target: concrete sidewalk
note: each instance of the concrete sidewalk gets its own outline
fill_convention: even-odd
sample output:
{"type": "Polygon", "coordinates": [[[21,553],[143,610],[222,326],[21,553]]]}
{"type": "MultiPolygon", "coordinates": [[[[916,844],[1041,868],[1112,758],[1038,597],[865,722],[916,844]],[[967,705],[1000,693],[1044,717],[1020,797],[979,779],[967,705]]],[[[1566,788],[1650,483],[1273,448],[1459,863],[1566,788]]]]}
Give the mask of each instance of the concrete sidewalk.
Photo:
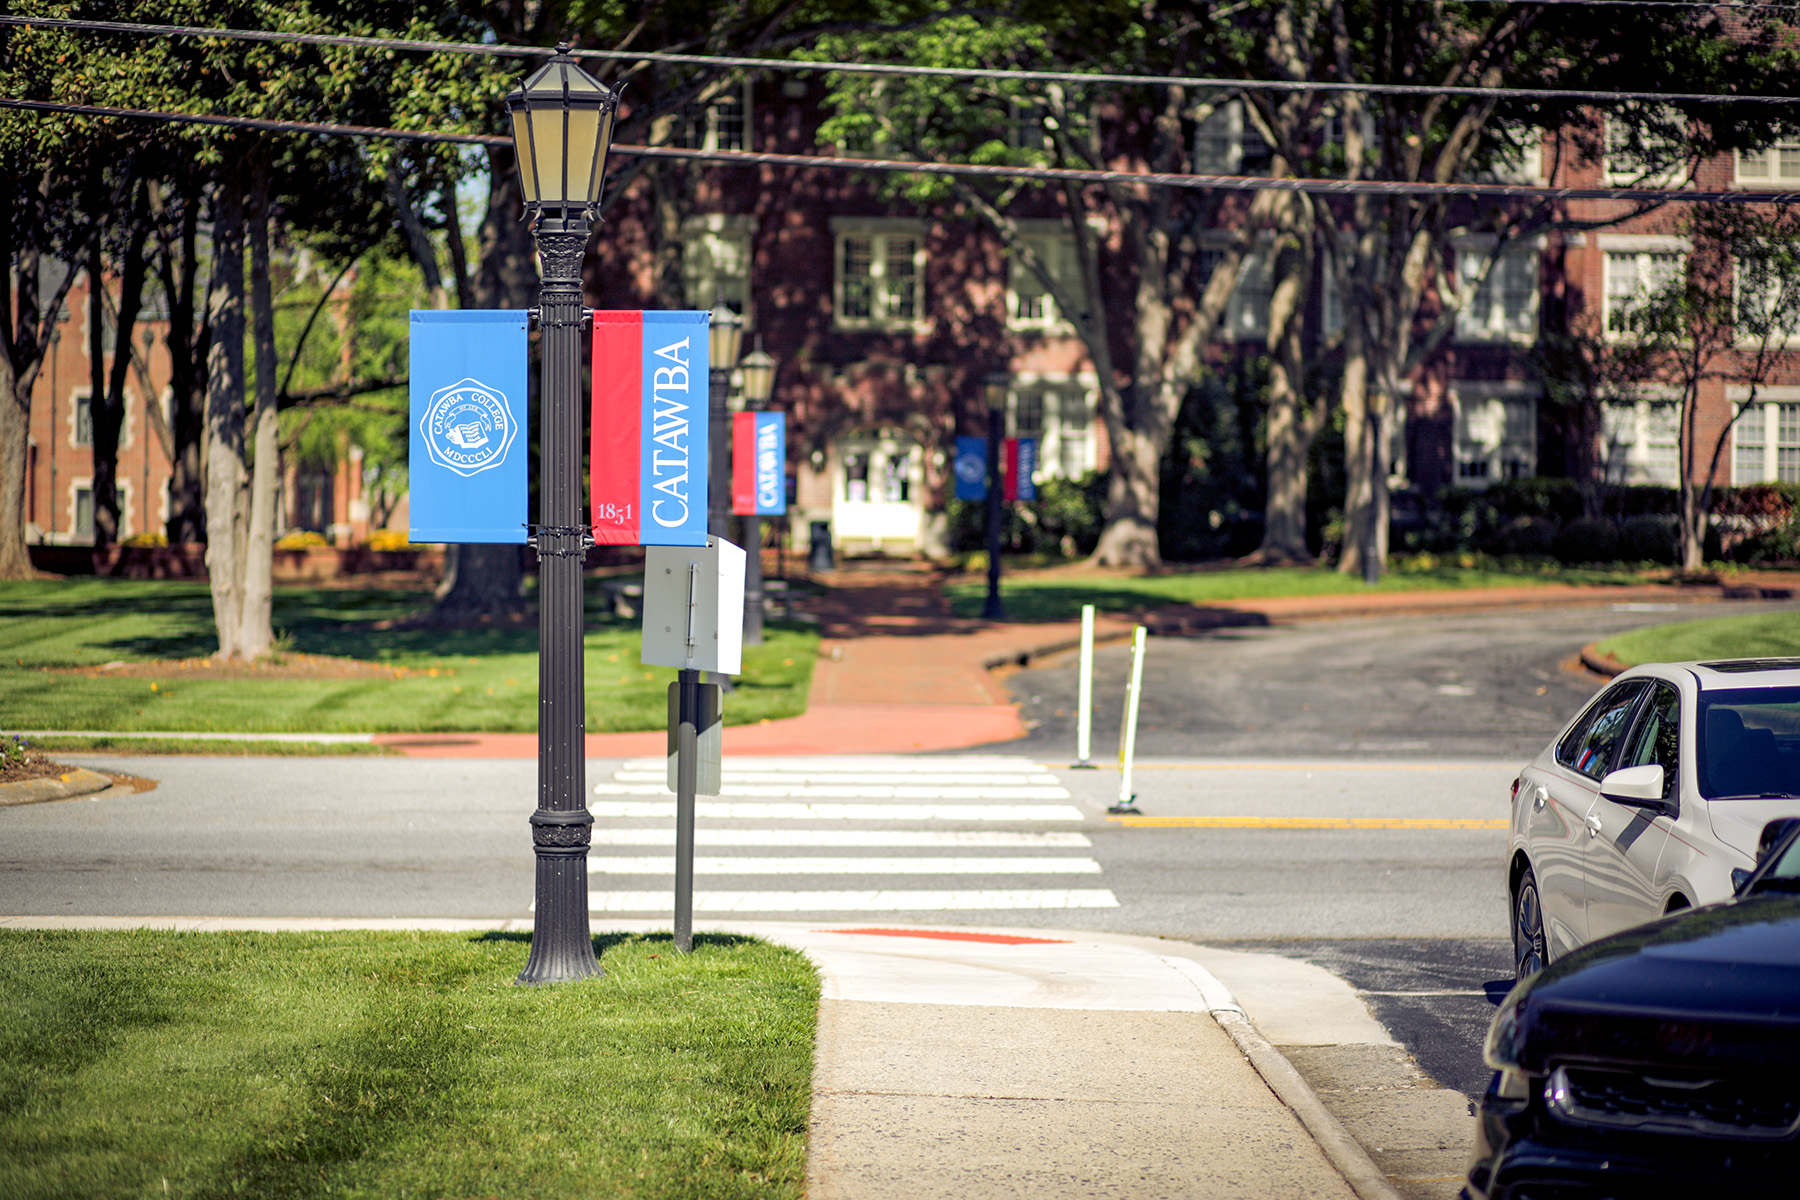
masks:
{"type": "MultiPolygon", "coordinates": [[[[1287,1062],[1291,1048],[1403,1056],[1349,987],[1320,967],[1278,956],[1211,949],[1181,942],[1084,932],[740,922],[707,924],[703,930],[747,934],[800,950],[818,967],[822,981],[809,1138],[807,1194],[812,1200],[1174,1200],[1382,1200],[1451,1195],[1466,1154],[1467,1137],[1443,1134],[1467,1125],[1466,1101],[1457,1093],[1429,1093],[1443,1112],[1408,1163],[1428,1173],[1390,1180],[1287,1062]]],[[[195,931],[364,929],[511,930],[530,926],[521,922],[0,917],[0,928],[170,928],[195,931]]],[[[1378,1125],[1388,1147],[1419,1139],[1419,1121],[1378,1125]]],[[[662,931],[657,922],[597,922],[595,931],[662,931]]]]}
{"type": "MultiPolygon", "coordinates": [[[[1001,681],[1003,670],[1079,646],[1080,622],[991,622],[954,616],[943,596],[940,577],[923,564],[898,563],[828,572],[826,594],[795,601],[800,612],[820,625],[821,642],[806,713],[794,718],[725,728],[722,743],[727,756],[902,753],[988,746],[1022,738],[1027,732],[1001,681]]],[[[1571,605],[1713,600],[1759,589],[1753,584],[1735,589],[1713,586],[1574,587],[1561,585],[1391,593],[1369,592],[1224,602],[1205,606],[1178,605],[1096,617],[1097,641],[1123,640],[1141,622],[1156,636],[1188,636],[1213,628],[1364,616],[1387,616],[1571,605]]],[[[375,736],[375,741],[416,757],[536,757],[536,734],[395,734],[375,736]]],[[[587,734],[586,749],[589,758],[626,758],[666,754],[666,733],[587,734]]]]}

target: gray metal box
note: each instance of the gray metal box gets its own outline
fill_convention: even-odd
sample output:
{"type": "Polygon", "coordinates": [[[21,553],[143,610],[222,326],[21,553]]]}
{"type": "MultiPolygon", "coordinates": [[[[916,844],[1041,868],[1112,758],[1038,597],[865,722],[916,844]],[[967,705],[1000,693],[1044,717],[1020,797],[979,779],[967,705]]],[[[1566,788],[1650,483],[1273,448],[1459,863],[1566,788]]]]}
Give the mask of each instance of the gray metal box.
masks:
{"type": "Polygon", "coordinates": [[[706,546],[651,546],[646,548],[642,663],[736,675],[741,671],[743,631],[745,550],[719,538],[709,537],[706,546]]]}

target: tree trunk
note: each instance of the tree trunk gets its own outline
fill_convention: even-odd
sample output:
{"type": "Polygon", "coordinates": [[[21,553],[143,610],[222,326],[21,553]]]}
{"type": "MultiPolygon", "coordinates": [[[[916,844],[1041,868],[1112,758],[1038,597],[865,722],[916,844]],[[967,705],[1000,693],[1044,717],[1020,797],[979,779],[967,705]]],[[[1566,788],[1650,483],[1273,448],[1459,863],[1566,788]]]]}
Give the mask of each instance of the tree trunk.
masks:
{"type": "MultiPolygon", "coordinates": [[[[13,223],[0,218],[0,259],[15,263],[16,269],[5,277],[6,287],[0,294],[0,404],[0,580],[32,579],[41,575],[31,564],[25,535],[28,452],[32,392],[50,342],[48,336],[76,273],[67,269],[48,304],[41,306],[38,288],[43,256],[35,246],[21,246],[12,239],[13,223]]],[[[29,189],[24,205],[41,202],[35,189],[29,189]]]]}
{"type": "MultiPolygon", "coordinates": [[[[1306,538],[1310,446],[1320,427],[1322,412],[1309,403],[1304,393],[1305,366],[1302,316],[1304,300],[1310,290],[1313,270],[1311,229],[1302,227],[1283,239],[1276,263],[1278,281],[1272,297],[1268,341],[1270,365],[1266,445],[1267,480],[1264,533],[1253,560],[1266,564],[1310,564],[1313,560],[1306,538]]],[[[1284,216],[1290,221],[1302,208],[1291,196],[1284,216]]]]}
{"type": "Polygon", "coordinates": [[[277,410],[277,355],[274,324],[268,218],[270,181],[267,164],[258,160],[247,214],[252,266],[250,292],[255,371],[255,403],[251,421],[250,495],[245,545],[242,624],[239,636],[240,652],[245,659],[262,658],[273,649],[272,606],[272,557],[280,474],[277,410]]]}
{"type": "MultiPolygon", "coordinates": [[[[31,383],[22,381],[11,355],[0,355],[0,581],[36,578],[40,574],[31,564],[25,536],[27,470],[27,448],[29,439],[31,383]]],[[[36,262],[30,260],[24,266],[35,274],[36,262]]]]}
{"type": "Polygon", "coordinates": [[[1151,434],[1136,428],[1127,428],[1115,435],[1107,494],[1107,520],[1090,560],[1099,565],[1130,566],[1154,566],[1161,562],[1157,524],[1162,443],[1151,434]]]}
{"type": "MultiPolygon", "coordinates": [[[[96,546],[118,542],[124,530],[118,487],[117,457],[126,413],[126,385],[132,361],[132,340],[141,306],[146,267],[144,254],[147,229],[142,205],[134,199],[128,218],[132,224],[123,262],[120,266],[118,303],[114,322],[113,353],[105,375],[103,387],[93,394],[104,396],[105,403],[94,407],[94,435],[96,515],[96,546]],[[104,542],[100,535],[100,514],[105,511],[109,519],[104,542]],[[105,487],[101,486],[103,459],[105,464],[105,487]]],[[[148,529],[149,495],[140,498],[141,528],[148,529]]],[[[89,267],[91,276],[98,272],[100,257],[97,246],[89,267]]],[[[148,439],[151,431],[146,427],[139,435],[148,439]]]]}
{"type": "Polygon", "coordinates": [[[1367,341],[1358,316],[1351,311],[1346,327],[1344,368],[1341,399],[1344,423],[1344,451],[1346,480],[1338,570],[1342,573],[1359,574],[1363,571],[1363,547],[1372,494],[1368,448],[1368,363],[1367,341]]]}
{"type": "Polygon", "coordinates": [[[219,646],[215,656],[223,660],[243,657],[244,565],[249,517],[244,466],[245,436],[244,311],[244,200],[242,178],[228,170],[218,185],[213,208],[214,273],[208,321],[214,334],[209,352],[205,419],[204,474],[207,532],[206,560],[219,646]]]}
{"type": "Polygon", "coordinates": [[[92,465],[91,481],[94,515],[93,545],[97,551],[113,545],[117,539],[119,512],[116,478],[117,453],[123,415],[114,410],[107,395],[104,349],[105,316],[104,305],[106,287],[103,268],[101,232],[97,228],[89,245],[87,269],[88,287],[89,430],[92,465]]]}
{"type": "Polygon", "coordinates": [[[160,188],[150,185],[150,203],[159,228],[158,269],[170,312],[166,346],[170,362],[170,423],[173,444],[166,533],[171,545],[206,541],[202,447],[205,434],[204,364],[209,360],[211,337],[205,314],[199,313],[194,294],[198,275],[198,221],[201,198],[196,194],[183,197],[178,229],[170,233],[160,188]]]}

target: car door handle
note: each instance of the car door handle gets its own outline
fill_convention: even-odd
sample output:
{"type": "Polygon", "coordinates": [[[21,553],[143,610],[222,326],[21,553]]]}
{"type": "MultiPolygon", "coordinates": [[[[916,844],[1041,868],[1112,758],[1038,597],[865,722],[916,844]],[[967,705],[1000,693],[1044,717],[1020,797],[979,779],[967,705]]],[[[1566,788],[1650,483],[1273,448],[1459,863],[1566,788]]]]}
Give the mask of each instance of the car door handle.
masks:
{"type": "Polygon", "coordinates": [[[1585,817],[1585,822],[1590,832],[1590,836],[1596,836],[1602,831],[1603,827],[1601,819],[1596,815],[1590,813],[1585,817]]]}
{"type": "Polygon", "coordinates": [[[1548,795],[1547,788],[1542,785],[1535,786],[1533,794],[1533,807],[1534,811],[1542,811],[1547,803],[1548,795]]]}

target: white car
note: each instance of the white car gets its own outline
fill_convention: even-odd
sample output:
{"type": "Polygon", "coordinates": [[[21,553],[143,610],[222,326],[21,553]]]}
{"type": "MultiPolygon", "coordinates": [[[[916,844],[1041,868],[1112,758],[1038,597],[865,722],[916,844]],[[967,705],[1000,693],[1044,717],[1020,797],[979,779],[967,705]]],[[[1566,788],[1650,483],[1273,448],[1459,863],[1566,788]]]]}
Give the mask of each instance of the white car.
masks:
{"type": "Polygon", "coordinates": [[[1602,690],[1513,783],[1508,873],[1515,965],[1521,979],[1577,947],[1668,912],[1730,899],[1737,878],[1754,868],[1764,836],[1786,830],[1770,822],[1800,816],[1800,658],[1641,665],[1626,672],[1602,690]]]}

